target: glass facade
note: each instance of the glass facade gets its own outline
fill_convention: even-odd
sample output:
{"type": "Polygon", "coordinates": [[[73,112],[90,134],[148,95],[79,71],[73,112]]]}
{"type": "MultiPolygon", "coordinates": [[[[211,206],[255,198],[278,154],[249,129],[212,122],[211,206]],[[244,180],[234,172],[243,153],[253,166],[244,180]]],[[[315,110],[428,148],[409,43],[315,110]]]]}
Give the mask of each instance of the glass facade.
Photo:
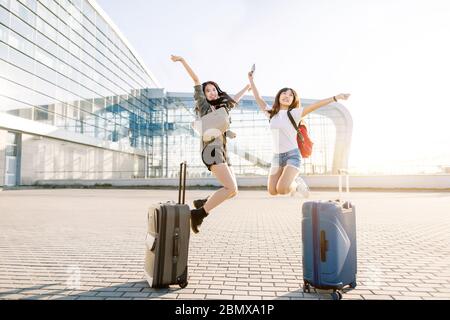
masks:
{"type": "Polygon", "coordinates": [[[87,0],[0,0],[0,111],[31,120],[53,125],[59,128],[107,141],[117,142],[147,151],[151,145],[151,128],[148,124],[154,122],[151,104],[147,96],[147,89],[158,86],[128,47],[87,0]]]}
{"type": "MultiPolygon", "coordinates": [[[[129,47],[88,0],[0,0],[0,112],[46,124],[103,141],[120,143],[121,146],[130,146],[146,154],[148,177],[174,177],[178,174],[179,162],[186,160],[189,165],[189,176],[194,177],[210,176],[210,172],[204,166],[200,157],[200,140],[189,126],[194,119],[194,105],[193,94],[170,93],[165,94],[129,47]]],[[[237,138],[230,141],[228,149],[234,171],[240,175],[266,175],[272,158],[271,135],[268,122],[253,100],[244,98],[239,107],[232,111],[232,121],[231,129],[237,133],[237,138]]],[[[306,119],[312,139],[315,143],[313,157],[303,162],[303,173],[331,173],[336,133],[333,122],[324,116],[312,115],[306,119]]]]}
{"type": "MultiPolygon", "coordinates": [[[[268,120],[260,110],[255,101],[244,97],[237,108],[231,111],[232,124],[230,129],[237,134],[237,138],[228,140],[228,152],[235,173],[239,175],[267,175],[272,157],[272,139],[268,120]]],[[[202,177],[209,176],[210,172],[205,169],[200,156],[200,142],[199,138],[190,127],[191,122],[195,120],[193,96],[168,93],[166,100],[167,118],[166,130],[159,143],[160,149],[152,154],[158,154],[158,163],[165,164],[166,170],[162,170],[164,176],[175,177],[179,169],[178,164],[186,159],[189,165],[189,175],[195,177],[202,177]]],[[[302,159],[302,174],[328,174],[332,172],[336,134],[336,129],[332,120],[324,116],[316,114],[310,114],[305,119],[311,139],[314,143],[314,151],[310,159],[302,159]]],[[[266,99],[267,103],[272,104],[273,100],[266,99]]]]}

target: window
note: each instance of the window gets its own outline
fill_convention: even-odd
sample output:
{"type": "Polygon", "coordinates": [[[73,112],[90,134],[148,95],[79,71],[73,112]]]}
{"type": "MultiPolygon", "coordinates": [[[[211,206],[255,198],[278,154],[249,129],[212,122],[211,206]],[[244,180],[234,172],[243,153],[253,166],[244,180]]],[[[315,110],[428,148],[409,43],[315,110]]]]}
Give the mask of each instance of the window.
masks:
{"type": "Polygon", "coordinates": [[[17,146],[15,145],[7,145],[6,148],[5,153],[6,151],[6,156],[10,156],[15,157],[17,156],[17,146]]]}
{"type": "Polygon", "coordinates": [[[42,78],[46,80],[56,84],[57,80],[57,74],[53,69],[46,66],[40,63],[37,63],[36,66],[36,74],[42,78]]]}
{"type": "Polygon", "coordinates": [[[18,16],[23,20],[32,26],[34,26],[35,20],[35,14],[19,2],[17,1],[12,1],[11,4],[11,12],[15,13],[18,16]]]}
{"type": "MultiPolygon", "coordinates": [[[[57,37],[57,41],[58,45],[62,48],[68,48],[69,46],[69,41],[63,34],[59,33],[58,33],[57,37]]],[[[61,50],[58,51],[61,52],[61,50]]]]}
{"type": "Polygon", "coordinates": [[[70,66],[65,63],[58,62],[60,63],[58,63],[59,68],[59,72],[63,74],[65,76],[71,78],[73,76],[74,72],[74,71],[70,66]]]}
{"type": "MultiPolygon", "coordinates": [[[[55,95],[55,99],[59,100],[60,101],[71,101],[71,99],[72,95],[64,89],[59,87],[56,90],[55,95]]],[[[60,75],[58,75],[58,86],[59,84],[59,79],[60,75]]]]}
{"type": "Polygon", "coordinates": [[[59,20],[58,25],[58,29],[59,33],[63,35],[68,39],[70,31],[70,27],[65,23],[63,21],[59,20]]]}
{"type": "Polygon", "coordinates": [[[77,25],[77,27],[76,25],[77,30],[81,30],[81,25],[83,22],[83,17],[80,11],[75,7],[71,4],[70,4],[66,7],[70,15],[71,15],[73,19],[74,20],[70,22],[73,23],[77,25]],[[75,22],[76,21],[78,22],[75,22]]]}
{"type": "Polygon", "coordinates": [[[32,12],[36,12],[36,8],[37,4],[36,0],[18,0],[22,3],[32,11],[32,12]]]}
{"type": "Polygon", "coordinates": [[[6,8],[10,7],[9,6],[9,0],[0,0],[0,5],[2,5],[6,8]]]}
{"type": "Polygon", "coordinates": [[[55,29],[48,24],[42,19],[38,17],[36,21],[36,29],[38,30],[52,40],[56,42],[57,37],[57,33],[55,29]]]}
{"type": "Polygon", "coordinates": [[[0,59],[7,60],[8,60],[8,46],[2,42],[0,42],[0,59]]]}
{"type": "Polygon", "coordinates": [[[0,40],[6,43],[7,41],[8,43],[8,35],[9,29],[0,24],[0,40]]]}
{"type": "Polygon", "coordinates": [[[88,2],[84,2],[83,7],[83,12],[84,14],[90,21],[95,22],[96,14],[95,10],[93,8],[88,2]]]}
{"type": "Polygon", "coordinates": [[[48,9],[56,15],[58,10],[58,6],[55,1],[51,0],[38,0],[43,3],[47,9],[48,9]]]}
{"type": "Polygon", "coordinates": [[[66,118],[65,128],[70,131],[75,132],[76,130],[77,121],[73,119],[69,118],[66,118]]]}
{"type": "Polygon", "coordinates": [[[24,37],[27,38],[31,40],[33,39],[34,29],[32,28],[20,19],[15,16],[16,15],[11,15],[11,29],[20,34],[24,37]]]}
{"type": "Polygon", "coordinates": [[[9,11],[5,10],[5,9],[0,7],[0,22],[7,26],[11,25],[10,24],[10,15],[9,11]]]}
{"type": "Polygon", "coordinates": [[[40,106],[39,108],[35,108],[34,111],[34,120],[37,121],[48,124],[53,124],[54,116],[55,115],[47,110],[48,106],[40,106]]]}
{"type": "Polygon", "coordinates": [[[106,31],[108,27],[106,23],[102,17],[97,16],[96,23],[97,28],[104,34],[106,34],[107,31],[106,31]]]}
{"type": "Polygon", "coordinates": [[[69,43],[69,50],[74,56],[79,57],[80,55],[80,49],[78,45],[76,44],[77,42],[78,36],[72,31],[71,30],[70,37],[72,41],[72,42],[69,43]]]}
{"type": "Polygon", "coordinates": [[[19,109],[11,110],[10,109],[7,113],[14,116],[20,117],[25,119],[32,120],[32,111],[33,111],[32,107],[27,108],[23,108],[21,105],[19,109]]]}
{"type": "Polygon", "coordinates": [[[61,4],[58,11],[58,15],[60,19],[61,20],[57,22],[60,24],[66,24],[69,18],[69,14],[68,13],[64,8],[65,8],[63,4],[61,4]]]}
{"type": "Polygon", "coordinates": [[[53,60],[51,59],[49,54],[40,48],[36,48],[35,53],[35,59],[43,64],[53,67],[53,60]]]}
{"type": "Polygon", "coordinates": [[[35,78],[34,90],[37,90],[32,94],[33,96],[32,104],[36,106],[52,104],[56,102],[55,98],[56,94],[58,88],[54,85],[39,78],[35,78]],[[42,92],[42,94],[40,93],[38,92],[42,92]]]}
{"type": "Polygon", "coordinates": [[[39,32],[36,32],[36,44],[48,52],[52,53],[56,53],[57,51],[57,45],[39,32]]]}
{"type": "Polygon", "coordinates": [[[57,114],[55,114],[55,126],[57,126],[59,128],[65,128],[66,124],[66,118],[64,116],[57,114]]]}
{"type": "Polygon", "coordinates": [[[17,34],[13,32],[10,32],[9,39],[9,44],[16,49],[26,54],[31,57],[33,57],[34,53],[34,45],[29,41],[23,38],[17,34]]]}
{"type": "Polygon", "coordinates": [[[47,22],[50,25],[56,26],[58,22],[58,20],[56,16],[44,6],[40,3],[38,1],[37,6],[37,15],[47,22]]]}
{"type": "Polygon", "coordinates": [[[18,51],[13,49],[12,49],[10,50],[9,51],[9,56],[11,61],[17,66],[26,70],[33,73],[34,69],[35,61],[29,57],[18,51]]]}
{"type": "MultiPolygon", "coordinates": [[[[15,67],[11,66],[8,69],[9,79],[17,83],[26,85],[27,86],[32,88],[33,84],[35,76],[31,73],[27,72],[15,67]]],[[[22,97],[21,101],[22,100],[26,97],[22,97]]]]}
{"type": "Polygon", "coordinates": [[[79,119],[79,111],[78,106],[71,105],[67,105],[67,117],[77,120],[79,119]]]}
{"type": "Polygon", "coordinates": [[[81,11],[83,8],[83,6],[82,5],[84,1],[82,0],[70,0],[75,7],[79,10],[81,11]]]}
{"type": "Polygon", "coordinates": [[[85,111],[89,113],[92,112],[92,100],[83,100],[80,102],[80,106],[81,110],[85,111]]]}
{"type": "MultiPolygon", "coordinates": [[[[85,30],[84,35],[85,39],[89,44],[93,45],[95,42],[95,38],[90,32],[85,30]]],[[[85,46],[85,48],[90,48],[86,46],[85,46]]]]}

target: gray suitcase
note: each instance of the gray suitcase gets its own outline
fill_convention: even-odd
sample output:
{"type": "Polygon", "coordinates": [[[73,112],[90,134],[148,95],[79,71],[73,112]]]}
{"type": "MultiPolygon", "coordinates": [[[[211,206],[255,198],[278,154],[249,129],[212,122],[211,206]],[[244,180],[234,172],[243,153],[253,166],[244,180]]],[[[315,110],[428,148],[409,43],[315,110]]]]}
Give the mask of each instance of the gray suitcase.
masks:
{"type": "Polygon", "coordinates": [[[151,206],[148,212],[148,228],[146,240],[145,265],[145,276],[150,286],[154,288],[165,288],[171,285],[177,284],[182,288],[186,287],[188,283],[188,255],[190,232],[190,209],[188,205],[184,204],[185,200],[186,162],[180,163],[180,178],[178,202],[170,201],[157,203],[151,206]]]}

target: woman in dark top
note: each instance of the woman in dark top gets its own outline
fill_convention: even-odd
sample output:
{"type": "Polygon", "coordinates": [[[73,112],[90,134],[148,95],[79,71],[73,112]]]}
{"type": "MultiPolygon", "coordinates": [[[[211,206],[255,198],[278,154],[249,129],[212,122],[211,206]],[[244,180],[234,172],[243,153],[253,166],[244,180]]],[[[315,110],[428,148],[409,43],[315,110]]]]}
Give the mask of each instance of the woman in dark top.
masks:
{"type": "MultiPolygon", "coordinates": [[[[226,133],[208,142],[202,142],[202,160],[206,166],[221,183],[224,186],[206,199],[195,200],[194,205],[196,209],[191,210],[191,227],[194,233],[199,233],[198,228],[210,211],[226,200],[237,195],[238,189],[235,175],[231,167],[226,147],[227,138],[234,138],[235,134],[229,130],[226,133]]],[[[190,67],[182,57],[172,55],[171,58],[173,62],[181,62],[184,67],[194,82],[194,88],[195,110],[197,115],[201,117],[212,111],[211,106],[217,108],[226,108],[227,112],[236,106],[247,90],[250,90],[250,85],[248,85],[232,98],[225,92],[221,90],[217,83],[210,81],[201,84],[199,79],[190,67]]]]}

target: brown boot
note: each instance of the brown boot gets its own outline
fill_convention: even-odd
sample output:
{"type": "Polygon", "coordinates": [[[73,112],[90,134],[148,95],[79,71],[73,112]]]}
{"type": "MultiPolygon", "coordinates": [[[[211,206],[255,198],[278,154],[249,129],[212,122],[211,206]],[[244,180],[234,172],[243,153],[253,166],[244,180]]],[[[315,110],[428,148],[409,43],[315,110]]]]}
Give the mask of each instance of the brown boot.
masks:
{"type": "Polygon", "coordinates": [[[204,206],[204,205],[207,201],[209,197],[206,197],[208,198],[195,200],[193,202],[194,207],[197,209],[199,209],[204,206]]]}
{"type": "Polygon", "coordinates": [[[191,212],[191,228],[194,233],[198,233],[199,232],[198,227],[202,224],[203,220],[208,214],[204,209],[202,206],[201,208],[197,209],[192,209],[191,212]]]}

